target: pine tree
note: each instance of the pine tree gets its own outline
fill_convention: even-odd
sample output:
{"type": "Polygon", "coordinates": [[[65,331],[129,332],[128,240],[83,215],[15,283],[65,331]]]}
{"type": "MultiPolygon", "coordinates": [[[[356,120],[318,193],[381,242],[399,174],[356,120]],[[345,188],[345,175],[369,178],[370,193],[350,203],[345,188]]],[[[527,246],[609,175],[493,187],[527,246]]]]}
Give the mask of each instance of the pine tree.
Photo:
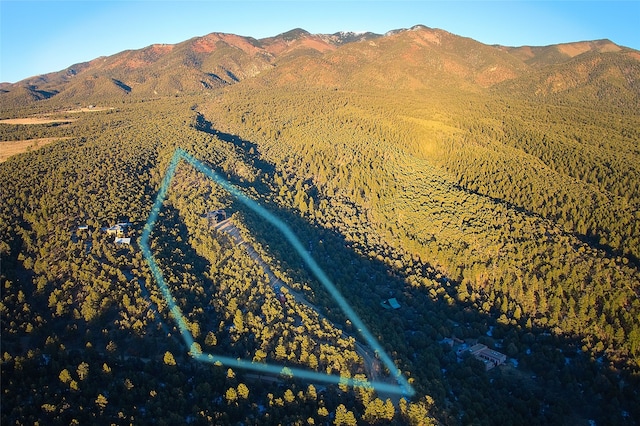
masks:
{"type": "Polygon", "coordinates": [[[165,364],[171,366],[175,366],[176,364],[175,358],[174,357],[172,353],[168,351],[166,351],[164,355],[164,356],[163,360],[165,364]]]}
{"type": "Polygon", "coordinates": [[[244,399],[248,399],[249,395],[249,389],[244,383],[240,383],[237,387],[237,394],[239,398],[244,399]]]}
{"type": "Polygon", "coordinates": [[[225,400],[226,398],[228,404],[236,403],[237,399],[238,399],[238,395],[235,388],[231,387],[230,386],[225,393],[225,400]]]}
{"type": "Polygon", "coordinates": [[[209,331],[205,339],[205,344],[208,346],[215,346],[217,343],[217,338],[215,334],[211,331],[209,331]]]}
{"type": "Polygon", "coordinates": [[[100,408],[101,411],[105,409],[108,403],[108,401],[106,397],[102,394],[99,394],[96,399],[95,401],[96,405],[100,408]]]}
{"type": "Polygon", "coordinates": [[[77,373],[80,380],[85,380],[89,373],[89,366],[86,362],[82,362],[78,367],[77,369],[77,373]]]}
{"type": "Polygon", "coordinates": [[[59,379],[64,383],[66,384],[70,382],[72,379],[72,378],[68,370],[67,369],[63,369],[59,375],[59,379]]]}
{"type": "Polygon", "coordinates": [[[356,426],[357,422],[353,412],[347,410],[343,404],[341,404],[336,408],[336,412],[334,421],[334,425],[338,426],[342,425],[351,426],[356,426]]]}

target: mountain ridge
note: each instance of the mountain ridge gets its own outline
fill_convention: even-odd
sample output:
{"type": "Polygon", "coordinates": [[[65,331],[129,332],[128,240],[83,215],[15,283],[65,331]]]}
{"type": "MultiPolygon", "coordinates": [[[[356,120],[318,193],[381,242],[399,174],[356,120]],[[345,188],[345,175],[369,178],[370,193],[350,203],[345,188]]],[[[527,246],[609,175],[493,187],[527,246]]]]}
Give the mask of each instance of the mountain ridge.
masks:
{"type": "MultiPolygon", "coordinates": [[[[96,102],[103,98],[147,97],[216,90],[279,68],[281,75],[271,76],[267,80],[290,84],[293,80],[323,85],[358,80],[359,84],[396,85],[416,89],[433,84],[457,84],[470,90],[479,90],[519,78],[528,73],[567,63],[585,55],[628,54],[631,59],[640,60],[640,53],[633,57],[634,50],[617,45],[609,40],[584,41],[546,46],[509,47],[498,45],[487,45],[472,39],[422,25],[416,25],[410,28],[391,30],[383,35],[367,32],[339,32],[331,34],[312,34],[299,27],[272,37],[259,39],[227,33],[215,32],[174,44],[154,44],[140,49],[128,50],[72,65],[62,70],[31,77],[15,83],[1,83],[0,100],[6,106],[26,106],[35,102],[53,98],[71,102],[96,102]]],[[[533,92],[546,92],[539,87],[533,92]]]]}

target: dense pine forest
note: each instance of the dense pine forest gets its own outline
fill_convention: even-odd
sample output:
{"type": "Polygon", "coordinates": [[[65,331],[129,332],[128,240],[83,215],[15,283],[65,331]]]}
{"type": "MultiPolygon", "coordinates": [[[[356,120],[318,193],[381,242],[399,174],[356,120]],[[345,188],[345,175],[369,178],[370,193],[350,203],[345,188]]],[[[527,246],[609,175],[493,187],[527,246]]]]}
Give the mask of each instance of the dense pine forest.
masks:
{"type": "Polygon", "coordinates": [[[107,59],[105,69],[88,62],[0,92],[0,147],[19,141],[54,139],[0,163],[0,228],[2,424],[590,424],[638,424],[640,410],[640,54],[606,41],[594,42],[586,52],[569,58],[559,45],[530,51],[488,46],[441,31],[419,28],[339,43],[298,30],[264,41],[217,34],[169,47],[156,46],[107,59]],[[138,243],[175,149],[184,149],[289,225],[416,391],[415,395],[387,394],[372,387],[310,382],[287,374],[265,375],[223,365],[197,362],[193,353],[207,352],[259,363],[274,363],[368,381],[378,362],[347,317],[279,232],[200,172],[182,162],[178,165],[149,243],[195,343],[188,348],[138,243]],[[478,342],[506,356],[506,363],[490,369],[463,349],[478,342]],[[224,208],[236,237],[206,214],[224,208]],[[135,57],[149,68],[118,68],[114,65],[135,57]],[[127,225],[120,241],[108,229],[119,222],[127,225]],[[43,117],[28,125],[5,120],[43,117]],[[400,309],[382,307],[392,297],[400,309]]]}

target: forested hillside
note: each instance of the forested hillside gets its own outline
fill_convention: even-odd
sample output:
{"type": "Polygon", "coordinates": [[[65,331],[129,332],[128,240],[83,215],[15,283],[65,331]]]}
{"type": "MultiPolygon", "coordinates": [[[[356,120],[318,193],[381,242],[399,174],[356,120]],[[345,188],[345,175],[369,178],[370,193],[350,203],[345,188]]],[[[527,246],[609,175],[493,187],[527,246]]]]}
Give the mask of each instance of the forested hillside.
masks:
{"type": "MultiPolygon", "coordinates": [[[[598,170],[611,162],[592,156],[586,161],[579,160],[589,152],[567,155],[559,142],[538,157],[517,146],[519,142],[484,124],[491,121],[490,110],[475,123],[470,111],[463,125],[450,126],[398,106],[390,117],[378,116],[374,105],[384,105],[384,98],[370,96],[352,97],[341,109],[332,104],[333,97],[310,90],[299,94],[286,94],[281,102],[270,92],[262,94],[254,92],[237,103],[214,107],[226,111],[224,125],[249,140],[263,141],[265,158],[284,166],[283,173],[301,173],[322,191],[342,195],[366,208],[387,240],[418,255],[427,262],[439,264],[447,275],[462,283],[461,299],[472,298],[479,308],[511,317],[515,314],[524,323],[565,328],[573,335],[591,327],[599,328],[600,348],[638,357],[637,316],[621,314],[627,304],[637,304],[638,201],[623,183],[636,173],[635,161],[625,161],[624,143],[631,148],[633,139],[620,138],[618,153],[602,148],[602,155],[615,155],[621,165],[618,180],[606,178],[596,182],[598,170]],[[384,149],[385,141],[397,141],[396,150],[384,149]],[[605,285],[614,275],[619,277],[621,285],[605,285]],[[280,116],[286,117],[289,125],[277,128],[280,116]],[[227,111],[252,111],[241,116],[227,111]],[[609,298],[611,290],[621,296],[609,298]]],[[[521,125],[517,130],[520,138],[527,138],[528,127],[521,125]]]]}
{"type": "Polygon", "coordinates": [[[5,88],[0,96],[2,118],[48,117],[50,124],[0,124],[0,144],[42,138],[60,138],[47,146],[9,158],[0,165],[0,225],[3,424],[167,423],[228,424],[588,424],[637,424],[640,402],[640,61],[638,52],[605,41],[540,48],[502,48],[419,26],[390,34],[316,36],[298,29],[264,41],[217,33],[172,46],[155,46],[92,61],[76,70],[5,88]],[[176,322],[137,244],[172,155],[178,146],[199,159],[286,222],[367,326],[417,393],[403,398],[368,388],[312,383],[285,375],[262,377],[240,369],[199,363],[189,355],[195,350],[371,380],[371,363],[356,329],[279,233],[210,180],[184,163],[179,165],[151,237],[151,249],[198,345],[185,348],[176,322]],[[481,343],[508,356],[507,364],[486,371],[483,363],[446,342],[481,343]],[[256,256],[212,224],[206,213],[223,207],[256,256]],[[106,229],[120,222],[130,223],[130,244],[117,244],[106,229]],[[274,287],[269,274],[275,274],[292,292],[274,287]],[[395,297],[401,308],[385,309],[380,302],[395,297]],[[85,68],[96,75],[93,85],[82,75],[85,68]]]}

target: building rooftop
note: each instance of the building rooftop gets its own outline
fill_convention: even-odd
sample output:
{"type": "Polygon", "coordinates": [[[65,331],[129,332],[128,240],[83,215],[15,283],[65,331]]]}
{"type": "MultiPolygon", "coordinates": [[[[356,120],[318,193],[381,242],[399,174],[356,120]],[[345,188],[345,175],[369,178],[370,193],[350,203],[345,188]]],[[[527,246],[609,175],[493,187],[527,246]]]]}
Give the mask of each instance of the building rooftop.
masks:
{"type": "Polygon", "coordinates": [[[395,298],[391,298],[382,302],[381,303],[382,307],[384,307],[386,309],[399,309],[401,306],[395,298]]]}

